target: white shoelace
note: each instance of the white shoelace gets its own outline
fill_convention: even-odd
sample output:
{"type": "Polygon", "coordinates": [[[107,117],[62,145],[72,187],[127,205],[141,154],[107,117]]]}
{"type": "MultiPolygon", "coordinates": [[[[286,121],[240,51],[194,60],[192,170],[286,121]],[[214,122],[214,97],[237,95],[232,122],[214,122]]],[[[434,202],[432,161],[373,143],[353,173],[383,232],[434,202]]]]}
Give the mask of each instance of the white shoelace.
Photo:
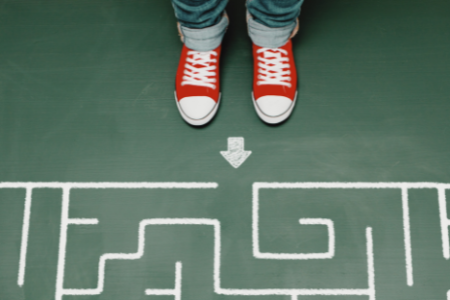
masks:
{"type": "Polygon", "coordinates": [[[282,54],[286,55],[288,54],[286,50],[278,48],[273,49],[267,48],[262,48],[257,50],[257,54],[263,54],[258,56],[258,68],[259,66],[258,73],[259,73],[258,78],[257,85],[281,85],[291,87],[291,83],[287,82],[292,80],[289,75],[291,74],[290,70],[282,70],[290,67],[288,57],[282,57],[282,54]]]}
{"type": "Polygon", "coordinates": [[[216,66],[210,64],[218,62],[216,58],[218,52],[212,51],[203,52],[193,51],[188,51],[188,57],[186,61],[183,79],[181,85],[191,85],[208,87],[214,89],[216,88],[215,81],[216,83],[216,78],[209,78],[216,75],[216,66]]]}

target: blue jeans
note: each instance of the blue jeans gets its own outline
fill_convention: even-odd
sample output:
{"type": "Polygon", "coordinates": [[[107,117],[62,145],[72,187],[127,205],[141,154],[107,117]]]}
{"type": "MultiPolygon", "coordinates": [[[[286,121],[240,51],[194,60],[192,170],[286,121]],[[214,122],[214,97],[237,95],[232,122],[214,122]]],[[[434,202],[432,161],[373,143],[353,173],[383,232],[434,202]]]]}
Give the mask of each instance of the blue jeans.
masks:
{"type": "MultiPolygon", "coordinates": [[[[228,0],[172,0],[176,16],[179,22],[179,28],[183,41],[187,47],[197,51],[208,51],[217,48],[220,44],[224,35],[229,22],[225,10],[228,0]]],[[[301,6],[304,0],[247,0],[248,22],[248,30],[250,37],[255,44],[262,47],[272,48],[276,48],[284,45],[298,27],[298,18],[301,6]]]]}

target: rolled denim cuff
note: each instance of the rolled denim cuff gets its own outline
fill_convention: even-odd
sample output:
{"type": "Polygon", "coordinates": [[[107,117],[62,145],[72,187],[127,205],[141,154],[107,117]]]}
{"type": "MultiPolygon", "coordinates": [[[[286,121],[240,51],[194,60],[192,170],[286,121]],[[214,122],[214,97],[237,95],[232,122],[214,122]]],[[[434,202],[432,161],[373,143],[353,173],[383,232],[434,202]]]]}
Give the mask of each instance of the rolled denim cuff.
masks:
{"type": "Polygon", "coordinates": [[[224,35],[229,24],[228,16],[224,14],[221,20],[215,25],[208,27],[200,29],[187,28],[179,24],[179,29],[182,40],[186,46],[190,49],[197,51],[210,51],[216,49],[221,43],[224,35]]]}
{"type": "Polygon", "coordinates": [[[295,34],[298,27],[298,19],[291,24],[283,27],[278,27],[274,28],[268,27],[254,20],[248,12],[247,16],[248,28],[248,32],[250,37],[254,44],[261,47],[270,48],[277,48],[282,46],[295,34]]]}

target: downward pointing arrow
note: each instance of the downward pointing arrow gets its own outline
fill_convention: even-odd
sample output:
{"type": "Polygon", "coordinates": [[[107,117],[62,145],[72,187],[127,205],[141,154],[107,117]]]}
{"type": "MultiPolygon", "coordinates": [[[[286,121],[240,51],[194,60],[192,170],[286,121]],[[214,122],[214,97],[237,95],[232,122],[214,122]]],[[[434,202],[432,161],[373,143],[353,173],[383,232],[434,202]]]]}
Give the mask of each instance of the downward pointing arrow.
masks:
{"type": "Polygon", "coordinates": [[[229,137],[228,140],[228,151],[220,151],[221,155],[235,168],[236,168],[240,167],[245,160],[249,157],[252,152],[250,151],[245,151],[244,148],[244,138],[242,137],[229,137]]]}

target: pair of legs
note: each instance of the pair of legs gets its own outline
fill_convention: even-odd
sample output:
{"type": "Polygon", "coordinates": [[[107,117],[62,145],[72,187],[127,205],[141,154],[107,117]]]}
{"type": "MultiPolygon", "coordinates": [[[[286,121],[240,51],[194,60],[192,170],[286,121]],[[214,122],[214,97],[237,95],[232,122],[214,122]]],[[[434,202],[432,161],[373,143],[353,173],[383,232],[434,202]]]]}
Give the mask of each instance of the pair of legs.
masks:
{"type": "MultiPolygon", "coordinates": [[[[207,51],[212,50],[219,46],[225,33],[228,24],[228,20],[224,15],[225,7],[228,1],[226,0],[172,0],[176,16],[180,24],[180,30],[183,36],[186,46],[197,51],[207,51]]],[[[298,25],[297,22],[303,0],[247,0],[246,6],[250,17],[248,20],[248,29],[249,35],[253,42],[260,47],[275,48],[280,47],[286,43],[298,25]]]]}
{"type": "MultiPolygon", "coordinates": [[[[177,76],[177,89],[176,94],[177,104],[184,119],[192,125],[202,125],[208,122],[216,112],[220,99],[218,68],[218,63],[220,56],[221,43],[229,23],[225,10],[228,0],[172,0],[173,5],[178,22],[179,31],[184,45],[177,76]]],[[[246,0],[248,32],[253,44],[255,64],[253,98],[258,115],[265,121],[269,123],[278,123],[285,120],[292,110],[296,95],[296,76],[290,40],[298,29],[298,18],[303,0],[246,0]]]]}

